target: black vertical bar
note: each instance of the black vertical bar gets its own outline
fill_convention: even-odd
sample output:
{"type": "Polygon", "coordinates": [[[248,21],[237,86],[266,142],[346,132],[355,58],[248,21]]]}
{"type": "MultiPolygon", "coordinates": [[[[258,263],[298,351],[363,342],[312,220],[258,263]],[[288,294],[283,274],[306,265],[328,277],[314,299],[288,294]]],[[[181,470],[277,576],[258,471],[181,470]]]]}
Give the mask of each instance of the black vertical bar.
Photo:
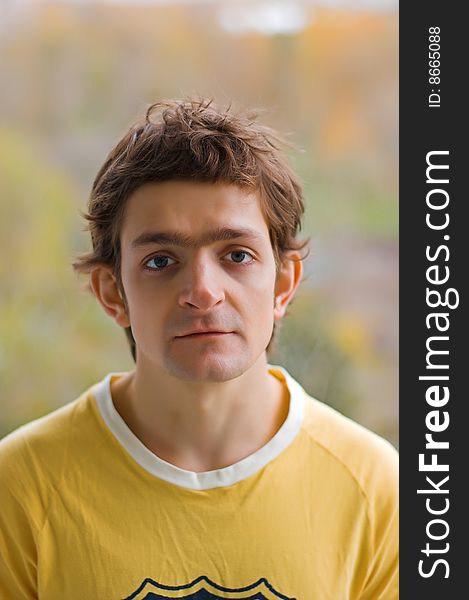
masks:
{"type": "Polygon", "coordinates": [[[400,339],[401,519],[400,542],[401,599],[456,599],[468,597],[469,563],[467,545],[467,512],[469,508],[469,491],[465,491],[469,454],[469,431],[466,406],[469,400],[465,375],[469,370],[467,343],[468,332],[467,289],[469,246],[468,194],[465,188],[467,151],[463,139],[468,129],[467,109],[462,110],[468,70],[467,24],[462,15],[463,3],[428,0],[422,3],[412,2],[401,3],[400,12],[400,339]],[[430,471],[432,459],[439,470],[430,471]],[[438,349],[449,354],[430,354],[438,349]],[[430,162],[436,167],[426,172],[430,162]]]}

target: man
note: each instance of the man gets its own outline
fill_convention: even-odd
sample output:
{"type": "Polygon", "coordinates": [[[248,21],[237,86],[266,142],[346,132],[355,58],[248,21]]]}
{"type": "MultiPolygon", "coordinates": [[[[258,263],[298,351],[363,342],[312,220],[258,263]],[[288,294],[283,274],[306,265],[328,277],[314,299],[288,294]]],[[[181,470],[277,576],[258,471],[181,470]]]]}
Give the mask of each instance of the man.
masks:
{"type": "Polygon", "coordinates": [[[281,154],[275,133],[248,118],[214,108],[209,101],[187,101],[153,104],[142,121],[134,124],[112,151],[94,181],[88,212],[93,249],[74,264],[77,270],[89,273],[91,288],[107,314],[126,331],[136,365],[130,373],[111,373],[72,403],[8,436],[0,445],[1,487],[0,598],[57,600],[190,598],[195,600],[221,598],[328,600],[388,600],[397,598],[397,521],[396,452],[388,443],[308,396],[284,369],[268,365],[266,351],[272,341],[274,326],[284,315],[301,279],[304,243],[297,239],[303,207],[300,185],[281,154]]]}

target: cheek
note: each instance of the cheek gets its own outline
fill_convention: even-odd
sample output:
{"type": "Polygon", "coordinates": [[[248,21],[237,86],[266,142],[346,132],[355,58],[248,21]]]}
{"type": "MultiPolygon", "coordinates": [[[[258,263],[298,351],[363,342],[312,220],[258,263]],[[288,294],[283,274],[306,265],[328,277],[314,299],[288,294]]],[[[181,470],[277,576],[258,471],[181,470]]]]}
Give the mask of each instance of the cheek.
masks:
{"type": "Polygon", "coordinates": [[[244,289],[244,294],[247,300],[247,304],[249,307],[249,320],[255,322],[258,326],[262,323],[267,325],[273,318],[275,282],[275,277],[273,273],[267,273],[254,273],[249,282],[249,294],[244,289]]]}
{"type": "Polygon", "coordinates": [[[145,325],[150,322],[154,323],[164,318],[165,310],[168,303],[168,292],[160,288],[148,277],[140,277],[131,271],[127,273],[123,268],[122,273],[122,279],[127,301],[128,312],[132,327],[144,331],[145,325]]]}

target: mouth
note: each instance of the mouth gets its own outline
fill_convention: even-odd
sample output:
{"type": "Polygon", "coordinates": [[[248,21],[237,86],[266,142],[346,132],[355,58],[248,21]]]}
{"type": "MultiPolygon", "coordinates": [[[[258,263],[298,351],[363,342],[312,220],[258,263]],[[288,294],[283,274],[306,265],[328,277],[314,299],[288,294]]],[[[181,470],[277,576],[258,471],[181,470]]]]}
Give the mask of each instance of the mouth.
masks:
{"type": "Polygon", "coordinates": [[[176,339],[200,339],[217,338],[229,335],[234,332],[229,331],[225,331],[211,330],[209,331],[195,331],[184,335],[176,336],[176,339]]]}

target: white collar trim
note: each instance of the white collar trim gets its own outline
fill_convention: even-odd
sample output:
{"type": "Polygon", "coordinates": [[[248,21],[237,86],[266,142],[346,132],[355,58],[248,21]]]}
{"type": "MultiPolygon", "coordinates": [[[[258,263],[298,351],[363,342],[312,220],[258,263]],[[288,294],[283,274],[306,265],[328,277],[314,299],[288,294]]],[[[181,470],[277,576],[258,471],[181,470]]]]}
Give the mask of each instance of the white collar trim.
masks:
{"type": "Polygon", "coordinates": [[[113,376],[119,375],[119,373],[110,373],[100,382],[95,385],[92,389],[99,411],[106,425],[114,436],[137,463],[147,471],[156,477],[179,486],[195,490],[205,490],[233,485],[254,474],[274,459],[291,444],[300,429],[303,419],[305,399],[305,392],[301,387],[288,373],[283,367],[268,365],[269,371],[279,371],[285,378],[290,395],[290,402],[288,416],[280,428],[270,441],[258,450],[240,461],[226,467],[214,470],[202,472],[193,472],[178,467],[160,458],[153,453],[136,437],[116,410],[112,400],[110,383],[113,376]]]}

